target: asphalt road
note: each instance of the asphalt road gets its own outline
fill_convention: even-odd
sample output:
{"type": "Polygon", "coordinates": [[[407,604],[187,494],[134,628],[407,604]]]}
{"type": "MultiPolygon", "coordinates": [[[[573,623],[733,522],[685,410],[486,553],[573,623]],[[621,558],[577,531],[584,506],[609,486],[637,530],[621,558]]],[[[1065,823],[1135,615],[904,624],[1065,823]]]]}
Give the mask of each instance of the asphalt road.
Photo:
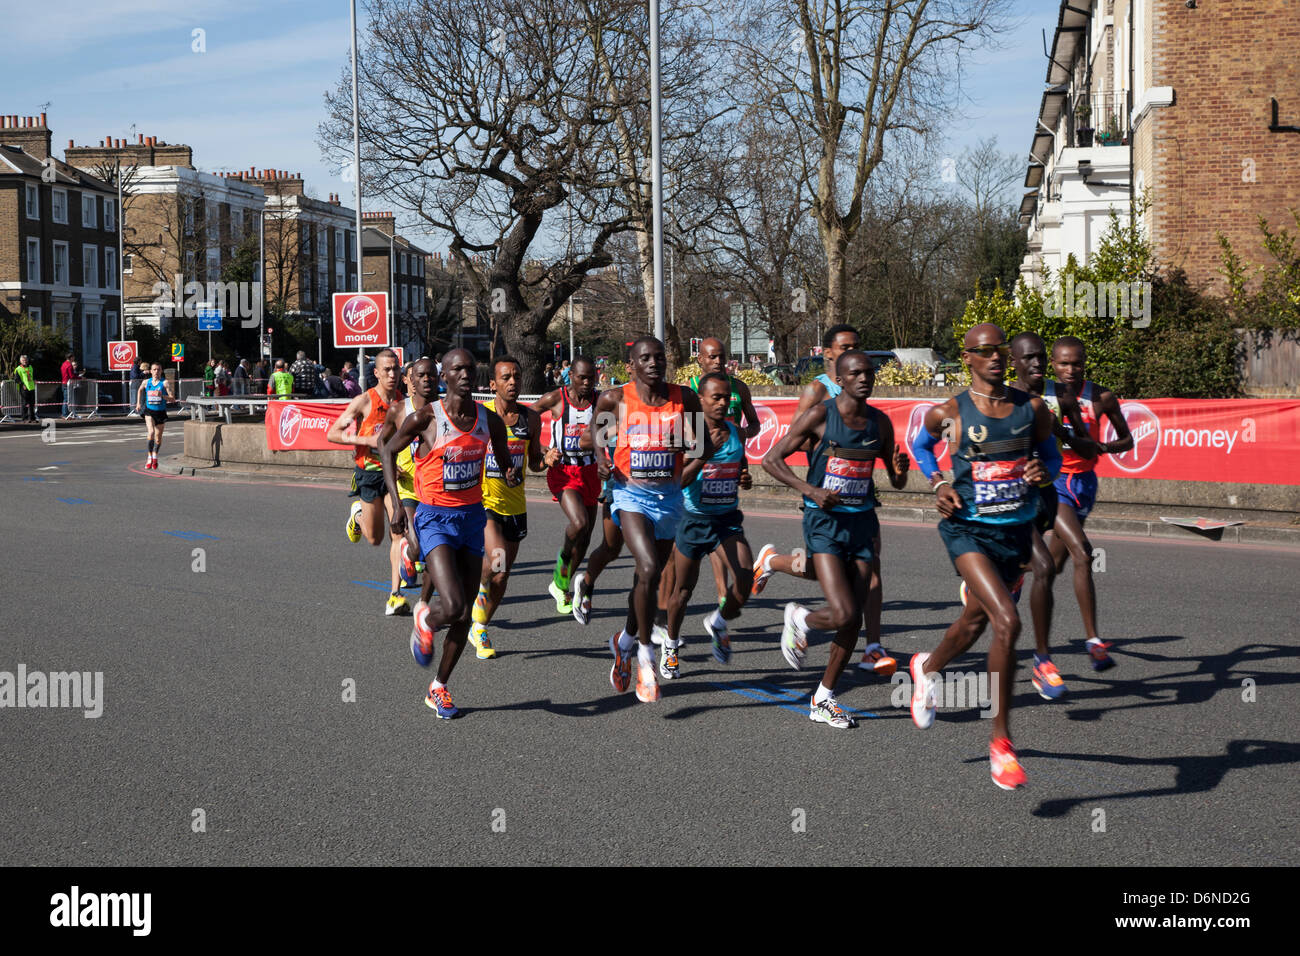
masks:
{"type": "MultiPolygon", "coordinates": [[[[1070,690],[1062,703],[1041,701],[1020,668],[1011,725],[1030,786],[1008,794],[989,781],[986,724],[973,707],[943,710],[931,730],[917,731],[885,680],[846,677],[840,703],[864,714],[857,729],[840,731],[807,720],[805,703],[825,661],[824,635],[814,635],[807,671],[789,670],[776,647],[784,601],[817,597],[814,585],[778,576],[733,629],[733,664],[715,665],[698,621],[713,599],[707,568],[689,617],[682,676],[654,706],[611,691],[606,640],[618,628],[632,575],[626,555],[602,578],[590,627],[556,616],[545,587],[563,522],[534,478],[529,535],[492,634],[501,654],[494,662],[464,656],[451,684],[462,718],[441,722],[421,702],[430,676],[409,658],[410,619],[382,617],[387,566],[381,551],[346,541],[344,488],[298,483],[211,481],[143,471],[142,425],[59,432],[49,445],[36,433],[2,435],[0,672],[103,672],[102,716],[88,720],[78,708],[0,708],[0,864],[484,863],[759,864],[1296,864],[1298,594],[1300,552],[1202,542],[1099,537],[1107,569],[1096,576],[1103,628],[1119,666],[1099,676],[1088,667],[1077,610],[1066,579],[1057,583],[1057,660],[1070,690]],[[356,702],[344,701],[345,681],[355,682],[356,702]]],[[[901,659],[932,647],[957,610],[957,581],[932,526],[885,526],[886,645],[901,659]]],[[[751,543],[799,544],[798,512],[748,516],[751,543]]],[[[984,642],[952,669],[982,669],[984,642]]],[[[164,455],[180,452],[179,422],[167,436],[164,455]]]]}

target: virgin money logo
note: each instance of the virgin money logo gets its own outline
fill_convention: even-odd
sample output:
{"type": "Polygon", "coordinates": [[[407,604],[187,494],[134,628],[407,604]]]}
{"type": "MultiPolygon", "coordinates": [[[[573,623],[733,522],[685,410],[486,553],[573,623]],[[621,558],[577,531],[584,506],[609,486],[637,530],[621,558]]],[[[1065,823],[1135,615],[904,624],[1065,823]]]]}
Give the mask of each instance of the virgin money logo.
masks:
{"type": "Polygon", "coordinates": [[[378,305],[369,296],[357,295],[347,300],[343,305],[341,312],[341,320],[346,329],[354,335],[363,336],[374,334],[378,332],[380,321],[380,311],[378,305]]]}
{"type": "Polygon", "coordinates": [[[113,345],[111,352],[111,358],[114,363],[119,364],[129,363],[133,360],[135,349],[130,343],[117,343],[113,345]]]}
{"type": "MultiPolygon", "coordinates": [[[[1140,402],[1120,402],[1121,411],[1128,425],[1134,441],[1134,447],[1121,455],[1109,455],[1110,461],[1117,467],[1126,472],[1135,473],[1143,471],[1149,467],[1157,457],[1161,443],[1161,424],[1158,416],[1140,402]]],[[[1107,416],[1103,424],[1101,442],[1108,443],[1118,439],[1113,425],[1107,416]]]]}
{"type": "Polygon", "coordinates": [[[760,432],[746,442],[746,452],[748,457],[752,459],[760,459],[766,455],[776,443],[783,431],[777,413],[766,405],[756,404],[755,409],[760,425],[760,432]]]}
{"type": "Polygon", "coordinates": [[[290,446],[295,445],[302,426],[302,412],[295,406],[290,405],[282,411],[279,421],[279,433],[282,444],[290,446]]]}

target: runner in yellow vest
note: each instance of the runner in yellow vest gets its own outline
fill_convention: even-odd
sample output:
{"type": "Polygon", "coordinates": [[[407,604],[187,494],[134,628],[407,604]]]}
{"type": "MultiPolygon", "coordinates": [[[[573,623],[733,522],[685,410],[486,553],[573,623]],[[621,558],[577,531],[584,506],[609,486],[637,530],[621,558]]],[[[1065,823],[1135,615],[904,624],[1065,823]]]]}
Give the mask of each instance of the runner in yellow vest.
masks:
{"type": "Polygon", "coordinates": [[[36,413],[34,368],[29,364],[28,355],[21,355],[19,359],[19,365],[14,368],[14,378],[18,380],[23,411],[22,422],[40,422],[36,413]]]}

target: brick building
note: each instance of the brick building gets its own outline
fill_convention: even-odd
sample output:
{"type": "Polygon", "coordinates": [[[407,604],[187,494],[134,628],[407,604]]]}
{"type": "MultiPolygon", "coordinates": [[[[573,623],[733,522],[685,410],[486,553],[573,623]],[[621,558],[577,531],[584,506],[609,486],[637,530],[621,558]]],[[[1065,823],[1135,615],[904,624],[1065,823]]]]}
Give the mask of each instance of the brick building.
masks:
{"type": "Polygon", "coordinates": [[[1083,264],[1096,249],[1112,205],[1125,220],[1131,194],[1151,200],[1143,221],[1161,265],[1184,268],[1192,282],[1223,291],[1217,233],[1224,233],[1247,262],[1262,261],[1257,220],[1262,215],[1275,227],[1294,223],[1288,209],[1300,205],[1300,132],[1283,128],[1300,126],[1300,59],[1295,55],[1300,28],[1295,0],[1253,0],[1249,4],[1204,0],[1190,5],[1172,0],[1062,0],[1032,145],[1021,216],[1029,231],[1029,248],[1021,276],[1036,283],[1043,265],[1057,271],[1071,252],[1083,264]]]}
{"type": "Polygon", "coordinates": [[[118,211],[116,189],[93,175],[57,160],[51,153],[51,132],[44,113],[38,117],[0,116],[0,311],[11,315],[24,314],[63,333],[81,364],[95,373],[107,368],[106,342],[119,336],[121,304],[118,255],[118,211]]]}
{"type": "Polygon", "coordinates": [[[414,355],[420,347],[412,327],[423,322],[427,316],[426,258],[429,253],[395,232],[395,215],[390,211],[363,212],[363,262],[362,291],[388,292],[391,320],[395,342],[414,355]]]}

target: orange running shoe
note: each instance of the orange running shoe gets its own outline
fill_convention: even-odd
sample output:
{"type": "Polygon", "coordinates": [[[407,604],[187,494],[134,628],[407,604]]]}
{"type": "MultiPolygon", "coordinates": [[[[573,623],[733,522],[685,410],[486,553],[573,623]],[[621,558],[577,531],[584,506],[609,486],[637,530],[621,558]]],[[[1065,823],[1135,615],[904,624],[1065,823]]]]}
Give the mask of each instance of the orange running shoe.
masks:
{"type": "Polygon", "coordinates": [[[631,655],[623,652],[619,646],[619,633],[610,638],[609,646],[614,657],[614,662],[610,672],[610,683],[618,693],[624,693],[629,689],[631,677],[631,655]]]}
{"type": "Polygon", "coordinates": [[[762,593],[770,577],[776,572],[764,569],[764,562],[778,553],[773,545],[769,543],[763,546],[756,557],[753,567],[753,582],[751,592],[754,596],[762,593]]]}
{"type": "Polygon", "coordinates": [[[870,643],[864,650],[863,656],[858,665],[859,669],[873,672],[882,677],[888,677],[893,675],[898,667],[896,659],[886,654],[881,644],[877,643],[870,643]]]}
{"type": "Polygon", "coordinates": [[[1027,778],[1018,761],[1014,748],[1008,738],[999,738],[991,741],[990,748],[991,775],[994,784],[1005,790],[1013,790],[1026,784],[1027,778]]]}
{"type": "Polygon", "coordinates": [[[638,677],[636,695],[641,702],[648,703],[658,702],[661,698],[661,693],[655,672],[655,667],[653,661],[648,663],[642,660],[638,664],[638,677]]]}

